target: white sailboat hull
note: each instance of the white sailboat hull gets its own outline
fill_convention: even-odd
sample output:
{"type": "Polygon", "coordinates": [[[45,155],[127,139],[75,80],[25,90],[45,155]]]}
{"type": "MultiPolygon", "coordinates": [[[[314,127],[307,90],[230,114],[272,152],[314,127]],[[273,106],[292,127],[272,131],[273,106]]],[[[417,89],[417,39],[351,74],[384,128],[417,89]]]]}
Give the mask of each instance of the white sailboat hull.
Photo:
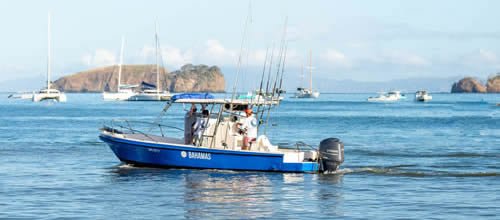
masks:
{"type": "Polygon", "coordinates": [[[165,92],[163,93],[141,93],[134,95],[127,99],[129,101],[169,101],[172,95],[169,93],[165,93],[165,92]]]}
{"type": "Polygon", "coordinates": [[[34,102],[38,102],[46,100],[54,100],[60,102],[66,102],[67,100],[66,95],[63,93],[56,94],[46,93],[34,93],[36,94],[32,95],[32,101],[34,102]]]}
{"type": "Polygon", "coordinates": [[[295,98],[318,98],[320,94],[320,93],[316,91],[312,92],[308,91],[300,91],[302,92],[298,92],[295,94],[295,98]]]}
{"type": "Polygon", "coordinates": [[[136,93],[131,91],[121,91],[117,92],[113,92],[115,93],[110,92],[106,92],[102,93],[103,99],[107,101],[125,101],[129,99],[133,96],[137,94],[136,93]]]}

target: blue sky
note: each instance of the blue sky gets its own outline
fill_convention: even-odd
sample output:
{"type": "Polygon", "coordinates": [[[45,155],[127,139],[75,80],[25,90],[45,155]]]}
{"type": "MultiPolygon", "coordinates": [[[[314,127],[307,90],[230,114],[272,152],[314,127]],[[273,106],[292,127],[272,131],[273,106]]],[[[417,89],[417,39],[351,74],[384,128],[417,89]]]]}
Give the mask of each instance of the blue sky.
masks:
{"type": "MultiPolygon", "coordinates": [[[[289,51],[286,71],[293,76],[299,75],[301,64],[307,64],[308,49],[313,51],[313,64],[316,77],[323,80],[336,79],[348,79],[364,81],[381,81],[419,77],[444,77],[470,75],[483,78],[500,70],[500,16],[498,12],[500,1],[487,0],[469,1],[399,1],[395,0],[365,1],[278,1],[252,0],[252,22],[249,29],[244,66],[251,72],[262,68],[266,48],[279,41],[285,17],[288,16],[289,51]]],[[[125,63],[154,63],[153,53],[155,20],[159,22],[159,32],[165,66],[173,71],[185,63],[216,65],[221,66],[230,81],[237,62],[244,22],[248,9],[248,1],[213,0],[209,1],[104,1],[100,0],[72,1],[14,1],[0,0],[0,25],[2,32],[0,43],[0,82],[11,80],[44,76],[46,68],[47,32],[47,12],[52,12],[53,66],[54,75],[59,76],[99,66],[112,64],[118,61],[121,35],[126,37],[125,63]]]]}

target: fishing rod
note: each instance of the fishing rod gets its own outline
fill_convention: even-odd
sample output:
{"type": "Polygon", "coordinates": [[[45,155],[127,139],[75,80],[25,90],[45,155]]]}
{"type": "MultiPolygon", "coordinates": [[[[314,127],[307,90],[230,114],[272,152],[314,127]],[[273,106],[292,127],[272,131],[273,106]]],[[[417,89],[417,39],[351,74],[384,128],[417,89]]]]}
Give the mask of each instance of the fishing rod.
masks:
{"type": "Polygon", "coordinates": [[[284,57],[287,56],[283,54],[285,53],[286,42],[288,17],[286,17],[285,20],[283,32],[280,47],[280,57],[277,70],[276,79],[275,84],[273,90],[272,97],[273,99],[276,92],[277,94],[276,88],[276,84],[280,75],[280,69],[282,62],[284,63],[284,57]],[[283,60],[282,59],[283,57],[283,60]]]}
{"type": "Polygon", "coordinates": [[[271,79],[272,62],[273,61],[275,45],[273,41],[273,45],[271,53],[269,68],[268,73],[268,78],[266,84],[266,91],[265,95],[267,95],[269,91],[269,83],[271,79]]]}
{"type": "Polygon", "coordinates": [[[284,56],[283,61],[282,70],[280,79],[278,94],[278,100],[279,102],[280,95],[281,95],[283,78],[284,74],[285,63],[286,59],[287,51],[287,44],[285,44],[284,52],[284,56]]]}
{"type": "MultiPolygon", "coordinates": [[[[256,94],[258,95],[263,98],[265,102],[265,97],[263,95],[262,91],[263,83],[266,67],[267,60],[268,56],[268,53],[269,47],[267,47],[265,57],[263,69],[261,77],[260,86],[258,92],[260,94],[256,94]]],[[[257,113],[257,117],[260,111],[261,105],[258,105],[257,113]]],[[[261,118],[259,118],[259,121],[258,126],[260,126],[261,118]]]]}
{"type": "Polygon", "coordinates": [[[233,86],[232,96],[231,99],[231,103],[233,102],[235,97],[236,91],[236,87],[238,83],[238,81],[240,70],[242,59],[243,46],[244,46],[246,38],[248,25],[249,21],[251,22],[251,2],[249,2],[248,14],[246,19],[245,20],[243,35],[241,44],[240,49],[240,51],[238,59],[236,77],[235,82],[233,86]]]}
{"type": "MultiPolygon", "coordinates": [[[[268,77],[266,84],[266,93],[265,91],[264,96],[268,96],[267,95],[269,92],[269,83],[271,79],[270,80],[271,74],[272,64],[274,53],[275,45],[273,41],[273,46],[271,52],[269,64],[268,77]]],[[[263,109],[259,118],[262,119],[264,117],[265,107],[263,107],[263,109]]],[[[264,123],[263,121],[262,123],[264,123]]]]}
{"type": "MultiPolygon", "coordinates": [[[[276,90],[276,89],[278,78],[280,75],[280,71],[281,63],[283,62],[282,59],[284,57],[283,53],[284,51],[284,47],[286,40],[286,35],[287,27],[288,17],[286,17],[284,26],[283,33],[280,45],[279,60],[278,60],[276,76],[274,80],[274,84],[272,93],[271,98],[271,103],[268,108],[267,111],[266,121],[266,125],[264,129],[264,134],[266,134],[267,130],[267,122],[269,121],[271,108],[272,108],[272,101],[273,101],[276,90]]],[[[280,101],[278,100],[277,100],[278,102],[280,101]]]]}

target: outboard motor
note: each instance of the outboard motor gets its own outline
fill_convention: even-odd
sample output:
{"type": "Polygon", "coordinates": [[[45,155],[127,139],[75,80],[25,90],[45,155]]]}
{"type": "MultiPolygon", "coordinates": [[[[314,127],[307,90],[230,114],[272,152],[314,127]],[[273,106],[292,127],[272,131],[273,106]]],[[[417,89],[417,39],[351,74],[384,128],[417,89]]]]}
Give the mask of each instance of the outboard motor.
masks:
{"type": "Polygon", "coordinates": [[[320,167],[320,171],[325,172],[332,172],[338,169],[339,165],[344,162],[344,145],[339,139],[335,138],[328,138],[321,141],[319,148],[320,167]]]}

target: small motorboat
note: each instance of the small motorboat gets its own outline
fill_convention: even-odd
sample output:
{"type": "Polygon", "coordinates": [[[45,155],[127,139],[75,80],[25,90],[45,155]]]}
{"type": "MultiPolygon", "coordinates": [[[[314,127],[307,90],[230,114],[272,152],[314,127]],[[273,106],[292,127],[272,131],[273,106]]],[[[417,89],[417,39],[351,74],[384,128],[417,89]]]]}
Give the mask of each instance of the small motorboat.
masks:
{"type": "Polygon", "coordinates": [[[264,112],[269,113],[271,107],[279,105],[274,99],[261,101],[233,99],[216,99],[211,94],[186,93],[174,95],[164,108],[164,113],[174,104],[191,104],[192,107],[184,119],[184,129],[157,123],[142,123],[125,120],[115,120],[101,128],[100,139],[106,142],[119,160],[128,164],[139,166],[176,168],[211,169],[257,171],[288,172],[304,172],[308,173],[331,172],[337,170],[344,160],[344,145],[338,138],[328,138],[321,141],[318,148],[300,142],[296,143],[295,148],[281,148],[277,145],[273,145],[265,134],[257,135],[258,126],[267,126],[266,120],[258,118],[251,118],[257,122],[252,124],[256,137],[249,146],[244,144],[249,143],[245,136],[245,129],[241,130],[241,125],[248,123],[250,109],[254,109],[255,115],[259,117],[264,112]],[[196,138],[193,138],[193,125],[197,123],[201,116],[205,122],[202,130],[196,130],[196,138]],[[196,113],[196,105],[201,105],[203,114],[196,113]],[[184,138],[178,134],[184,131],[184,138]]]}
{"type": "Polygon", "coordinates": [[[420,90],[422,91],[417,91],[415,95],[415,101],[424,102],[432,100],[432,96],[426,91],[424,90],[420,90]]]}
{"type": "Polygon", "coordinates": [[[387,93],[381,92],[378,96],[374,97],[369,97],[367,100],[367,101],[372,102],[393,102],[401,100],[407,98],[403,95],[402,95],[400,91],[395,90],[387,93]]]}

